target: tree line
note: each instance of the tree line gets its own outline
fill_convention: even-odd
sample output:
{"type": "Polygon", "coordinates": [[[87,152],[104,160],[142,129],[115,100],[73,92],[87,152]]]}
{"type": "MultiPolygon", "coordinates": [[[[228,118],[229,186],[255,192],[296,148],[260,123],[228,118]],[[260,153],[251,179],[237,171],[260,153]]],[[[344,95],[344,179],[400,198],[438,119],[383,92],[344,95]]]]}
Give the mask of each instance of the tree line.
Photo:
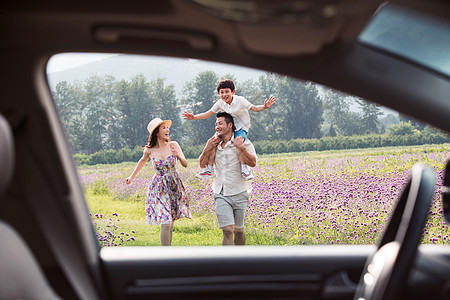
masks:
{"type": "Polygon", "coordinates": [[[209,110],[219,98],[216,91],[216,85],[221,78],[231,78],[236,84],[236,95],[242,95],[255,105],[261,104],[273,94],[277,99],[277,103],[271,108],[259,113],[250,112],[252,121],[249,137],[252,141],[303,139],[317,139],[323,136],[346,136],[383,133],[384,129],[380,125],[381,110],[379,106],[308,82],[303,82],[267,72],[256,80],[238,81],[230,73],[220,77],[214,72],[209,70],[198,73],[194,79],[184,85],[182,95],[178,97],[174,85],[166,85],[164,77],[149,81],[141,73],[129,80],[117,80],[112,76],[92,76],[82,82],[68,83],[64,81],[58,83],[53,95],[70,142],[75,153],[91,154],[103,150],[118,150],[126,147],[133,149],[137,145],[144,146],[148,140],[147,123],[154,118],[169,119],[173,121],[171,137],[185,147],[203,145],[214,133],[214,119],[186,121],[181,118],[181,111],[188,110],[195,114],[209,110]],[[358,113],[352,109],[356,104],[359,108],[358,113]]]}
{"type": "MultiPolygon", "coordinates": [[[[442,144],[450,142],[449,136],[428,127],[421,131],[414,130],[405,132],[409,128],[414,128],[408,123],[403,123],[398,125],[394,125],[395,130],[392,132],[381,134],[358,135],[348,136],[322,137],[318,139],[301,139],[279,140],[262,140],[253,142],[258,155],[269,154],[292,153],[311,151],[315,151],[338,150],[404,146],[434,144],[442,144]]],[[[142,149],[138,145],[133,149],[125,147],[119,150],[102,150],[90,155],[80,153],[74,154],[74,160],[77,166],[83,165],[114,164],[123,162],[136,161],[142,153],[142,149]]],[[[198,158],[203,149],[203,145],[182,147],[186,158],[194,159],[198,158]]]]}

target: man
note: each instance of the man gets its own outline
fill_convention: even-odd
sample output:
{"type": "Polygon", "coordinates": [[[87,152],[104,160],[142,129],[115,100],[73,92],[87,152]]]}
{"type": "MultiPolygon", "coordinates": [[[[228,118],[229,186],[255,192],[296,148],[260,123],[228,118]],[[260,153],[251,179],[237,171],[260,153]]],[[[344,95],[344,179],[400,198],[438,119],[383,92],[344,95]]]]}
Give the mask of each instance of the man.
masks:
{"type": "Polygon", "coordinates": [[[251,188],[250,182],[241,176],[241,167],[240,156],[245,164],[251,167],[255,167],[257,158],[253,144],[247,138],[244,143],[242,136],[234,137],[234,126],[233,117],[229,114],[225,112],[219,112],[216,116],[215,130],[217,134],[209,139],[199,159],[200,168],[204,168],[213,152],[216,151],[215,158],[216,177],[213,184],[215,205],[216,214],[219,222],[219,226],[223,231],[223,238],[222,245],[245,245],[244,221],[249,198],[248,192],[251,188]]]}

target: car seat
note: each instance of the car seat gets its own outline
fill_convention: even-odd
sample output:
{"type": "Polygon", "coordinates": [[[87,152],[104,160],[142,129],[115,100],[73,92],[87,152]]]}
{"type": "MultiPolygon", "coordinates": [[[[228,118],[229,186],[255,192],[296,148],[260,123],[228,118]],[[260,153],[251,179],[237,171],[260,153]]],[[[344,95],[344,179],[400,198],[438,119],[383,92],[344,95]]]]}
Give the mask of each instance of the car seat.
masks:
{"type": "MultiPolygon", "coordinates": [[[[60,299],[51,287],[32,252],[24,240],[20,235],[11,225],[0,219],[0,235],[1,239],[0,246],[0,299],[60,299]]],[[[15,156],[15,151],[13,134],[10,125],[4,116],[0,112],[0,201],[4,201],[10,183],[14,174],[15,156]]]]}

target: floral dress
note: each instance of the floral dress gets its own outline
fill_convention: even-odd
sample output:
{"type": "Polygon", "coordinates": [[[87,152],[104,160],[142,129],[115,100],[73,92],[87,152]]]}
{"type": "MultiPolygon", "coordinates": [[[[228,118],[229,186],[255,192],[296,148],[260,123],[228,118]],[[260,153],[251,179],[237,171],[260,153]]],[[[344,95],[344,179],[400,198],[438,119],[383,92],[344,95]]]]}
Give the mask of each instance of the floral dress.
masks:
{"type": "Polygon", "coordinates": [[[176,169],[176,164],[177,160],[175,156],[171,155],[164,160],[161,160],[157,158],[152,158],[152,163],[155,170],[155,174],[152,178],[152,180],[149,185],[147,195],[145,201],[146,223],[152,225],[169,224],[178,219],[185,217],[192,218],[188,200],[184,186],[176,169]]]}

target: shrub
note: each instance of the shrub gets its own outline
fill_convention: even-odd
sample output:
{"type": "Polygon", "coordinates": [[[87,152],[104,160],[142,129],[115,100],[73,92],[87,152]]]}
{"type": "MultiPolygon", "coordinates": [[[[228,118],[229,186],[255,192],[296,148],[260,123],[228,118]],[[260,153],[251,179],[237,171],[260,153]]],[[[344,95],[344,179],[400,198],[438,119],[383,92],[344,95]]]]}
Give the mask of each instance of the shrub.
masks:
{"type": "Polygon", "coordinates": [[[80,153],[78,153],[73,156],[74,161],[77,166],[86,165],[91,165],[91,157],[88,155],[80,153]]]}
{"type": "Polygon", "coordinates": [[[414,133],[415,127],[409,122],[400,122],[399,124],[393,125],[389,128],[389,134],[392,135],[401,135],[401,136],[405,135],[409,135],[414,133]]]}
{"type": "MultiPolygon", "coordinates": [[[[431,128],[427,127],[421,132],[417,130],[409,123],[402,122],[396,125],[391,126],[388,134],[377,134],[329,137],[323,137],[319,139],[266,140],[258,141],[253,142],[257,154],[269,154],[295,152],[316,151],[354,149],[381,147],[387,147],[430,144],[440,144],[450,142],[450,136],[431,128]],[[406,132],[408,134],[401,134],[406,132]]],[[[112,150],[100,151],[91,155],[79,154],[74,155],[75,162],[78,166],[83,165],[108,164],[120,163],[126,161],[137,161],[142,155],[142,147],[136,146],[132,151],[128,148],[124,148],[118,151],[112,150]]],[[[191,159],[196,159],[200,156],[205,144],[201,145],[182,147],[185,157],[191,159]]]]}

